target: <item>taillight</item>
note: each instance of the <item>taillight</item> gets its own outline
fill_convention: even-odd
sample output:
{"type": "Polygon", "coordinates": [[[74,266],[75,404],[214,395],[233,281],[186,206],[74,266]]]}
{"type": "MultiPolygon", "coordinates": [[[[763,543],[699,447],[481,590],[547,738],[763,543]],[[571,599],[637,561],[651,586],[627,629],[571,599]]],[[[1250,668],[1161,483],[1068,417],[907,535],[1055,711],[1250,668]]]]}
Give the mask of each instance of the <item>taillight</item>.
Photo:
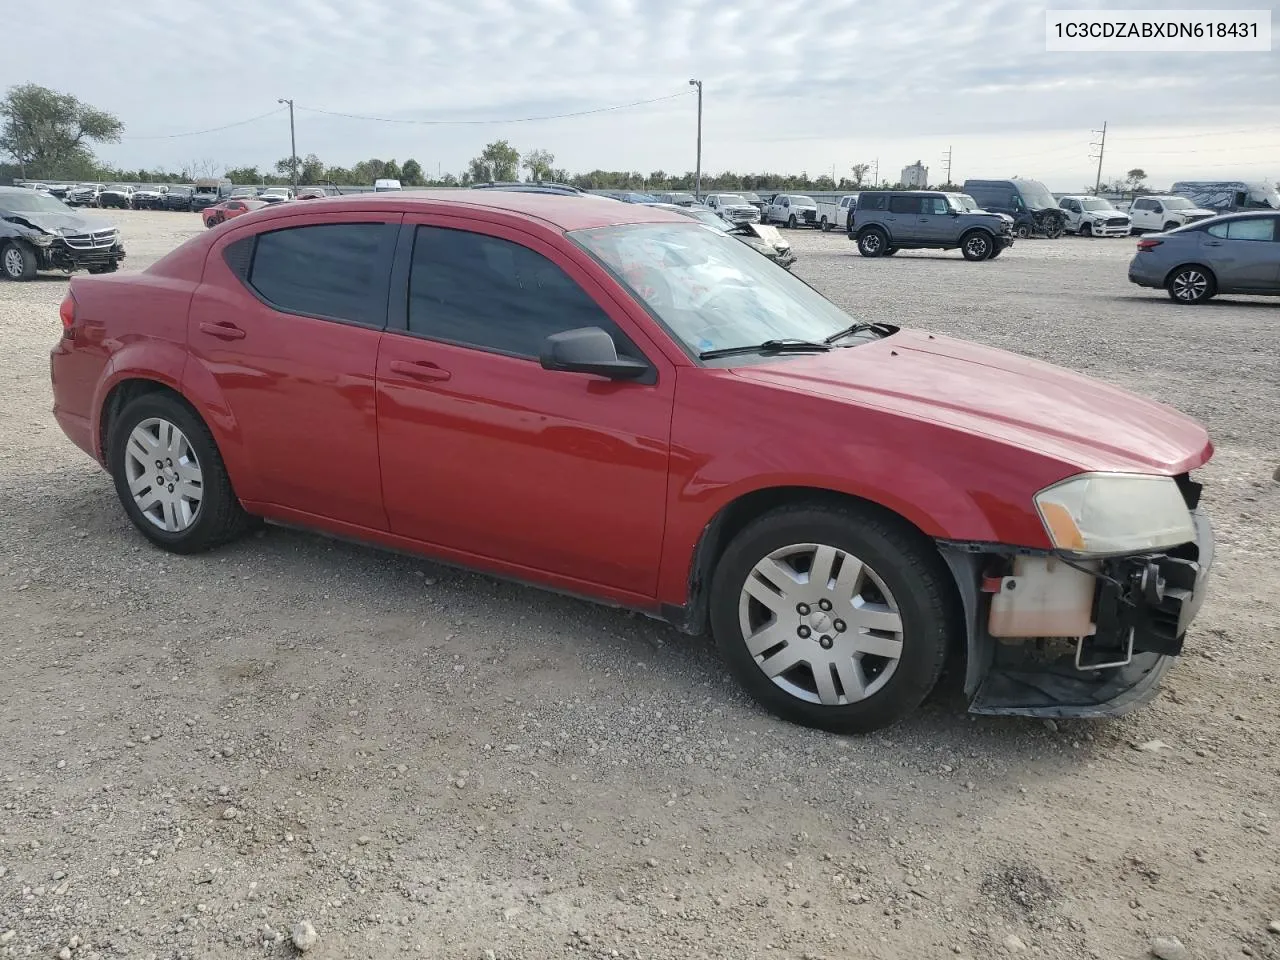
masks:
{"type": "Polygon", "coordinates": [[[60,306],[59,314],[61,319],[63,330],[63,337],[67,339],[73,339],[76,314],[76,299],[69,289],[60,306]]]}
{"type": "Polygon", "coordinates": [[[1139,252],[1149,251],[1162,244],[1163,240],[1153,239],[1142,239],[1137,242],[1137,248],[1139,252]]]}

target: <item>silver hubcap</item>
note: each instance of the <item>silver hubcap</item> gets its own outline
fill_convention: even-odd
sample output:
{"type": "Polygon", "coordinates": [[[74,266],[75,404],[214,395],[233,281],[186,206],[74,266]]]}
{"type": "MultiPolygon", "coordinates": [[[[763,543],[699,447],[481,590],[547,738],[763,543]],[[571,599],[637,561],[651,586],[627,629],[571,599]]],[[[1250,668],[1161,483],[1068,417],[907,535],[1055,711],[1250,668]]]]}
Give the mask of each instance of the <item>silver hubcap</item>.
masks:
{"type": "Polygon", "coordinates": [[[979,256],[985,254],[987,247],[986,241],[980,237],[975,237],[970,239],[966,245],[967,251],[974,256],[979,256]]]}
{"type": "Polygon", "coordinates": [[[24,267],[23,257],[20,251],[11,247],[5,251],[4,260],[4,267],[7,273],[12,277],[21,277],[24,267]]]}
{"type": "Polygon", "coordinates": [[[1200,271],[1189,270],[1178,274],[1173,283],[1175,296],[1179,299],[1190,301],[1200,299],[1204,294],[1207,288],[1207,279],[1200,271]]]}
{"type": "Polygon", "coordinates": [[[828,707],[859,702],[877,693],[890,680],[901,658],[903,646],[902,619],[895,598],[875,571],[851,554],[826,544],[795,544],[772,552],[753,567],[740,593],[739,622],[745,644],[761,670],[782,690],[799,699],[828,707]]]}
{"type": "Polygon", "coordinates": [[[203,484],[201,467],[187,437],[176,425],[164,419],[150,418],[139,423],[131,433],[125,449],[125,469],[129,489],[139,510],[156,527],[170,533],[177,533],[187,529],[196,521],[203,498],[203,484]]]}

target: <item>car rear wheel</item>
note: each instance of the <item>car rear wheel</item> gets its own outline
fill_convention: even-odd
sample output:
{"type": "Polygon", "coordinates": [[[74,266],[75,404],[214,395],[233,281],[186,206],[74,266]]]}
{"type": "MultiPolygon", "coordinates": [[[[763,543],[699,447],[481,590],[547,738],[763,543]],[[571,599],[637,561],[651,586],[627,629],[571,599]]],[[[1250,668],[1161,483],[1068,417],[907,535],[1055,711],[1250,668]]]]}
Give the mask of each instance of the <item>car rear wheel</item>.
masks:
{"type": "Polygon", "coordinates": [[[831,226],[825,214],[820,221],[820,227],[823,232],[830,232],[831,226]]]}
{"type": "Polygon", "coordinates": [[[957,618],[954,591],[940,557],[921,536],[871,509],[798,504],[768,513],[744,529],[724,551],[713,576],[710,600],[711,627],[718,647],[734,674],[760,703],[784,719],[837,732],[867,732],[893,724],[914,711],[937,683],[957,618]]]}
{"type": "Polygon", "coordinates": [[[128,402],[110,424],[108,440],[108,463],[120,501],[134,524],[150,541],[171,552],[183,554],[201,552],[231,540],[246,529],[250,521],[236,497],[211,432],[197,414],[178,398],[168,393],[148,393],[128,402]]]}
{"type": "Polygon", "coordinates": [[[1092,237],[1093,235],[1092,225],[1086,222],[1079,227],[1079,235],[1082,237],[1092,237]]]}
{"type": "Polygon", "coordinates": [[[1211,273],[1203,267],[1192,265],[1178,268],[1170,274],[1166,286],[1169,295],[1175,302],[1183,304],[1195,304],[1205,302],[1216,294],[1216,283],[1211,273]]]}
{"type": "Polygon", "coordinates": [[[15,281],[30,281],[36,277],[38,269],[38,260],[34,249],[23,240],[15,239],[0,247],[0,268],[7,279],[15,281]]]}
{"type": "Polygon", "coordinates": [[[1181,225],[1176,222],[1170,221],[1164,224],[1162,229],[1164,233],[1176,229],[1181,225]]]}
{"type": "Polygon", "coordinates": [[[878,257],[883,255],[888,245],[887,236],[880,228],[869,228],[858,236],[858,250],[863,257],[878,257]]]}
{"type": "Polygon", "coordinates": [[[991,254],[994,245],[990,236],[983,231],[974,231],[961,238],[961,246],[962,254],[966,260],[979,261],[987,259],[991,254]]]}

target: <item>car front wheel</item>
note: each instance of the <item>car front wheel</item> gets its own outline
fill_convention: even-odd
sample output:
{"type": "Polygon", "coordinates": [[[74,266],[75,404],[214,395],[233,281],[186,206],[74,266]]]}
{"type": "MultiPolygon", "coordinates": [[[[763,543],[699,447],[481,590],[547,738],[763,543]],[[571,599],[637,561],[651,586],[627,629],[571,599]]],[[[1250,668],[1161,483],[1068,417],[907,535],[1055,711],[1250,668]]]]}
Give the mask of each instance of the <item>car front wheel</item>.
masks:
{"type": "Polygon", "coordinates": [[[1093,232],[1091,223],[1083,223],[1079,229],[1079,236],[1088,238],[1093,236],[1093,232]]]}
{"type": "Polygon", "coordinates": [[[7,279],[15,281],[30,281],[36,277],[38,269],[38,260],[34,249],[24,241],[15,239],[0,248],[0,268],[7,279]]]}
{"type": "Polygon", "coordinates": [[[1204,268],[1197,266],[1185,266],[1177,269],[1168,278],[1166,288],[1170,296],[1175,302],[1183,304],[1195,304],[1205,302],[1216,294],[1216,284],[1212,275],[1204,268]]]}
{"type": "Polygon", "coordinates": [[[985,260],[990,256],[994,244],[988,235],[980,231],[976,231],[962,238],[961,245],[962,254],[966,260],[975,261],[985,260]]]}
{"type": "Polygon", "coordinates": [[[148,393],[128,402],[110,424],[108,439],[108,463],[119,498],[133,524],[150,540],[167,551],[183,554],[201,552],[233,539],[247,528],[249,520],[236,497],[211,432],[195,412],[176,396],[165,393],[148,393]]]}
{"type": "Polygon", "coordinates": [[[858,238],[858,250],[863,257],[877,257],[883,255],[887,245],[887,237],[879,228],[871,228],[864,231],[858,238]]]}
{"type": "Polygon", "coordinates": [[[837,732],[869,732],[897,722],[915,710],[937,683],[958,614],[948,572],[931,544],[920,535],[871,509],[799,504],[774,511],[749,524],[729,545],[716,567],[710,596],[712,629],[720,651],[740,681],[764,706],[785,719],[837,732]]]}
{"type": "Polygon", "coordinates": [[[828,220],[824,214],[820,221],[820,227],[823,232],[830,232],[831,226],[828,220]]]}

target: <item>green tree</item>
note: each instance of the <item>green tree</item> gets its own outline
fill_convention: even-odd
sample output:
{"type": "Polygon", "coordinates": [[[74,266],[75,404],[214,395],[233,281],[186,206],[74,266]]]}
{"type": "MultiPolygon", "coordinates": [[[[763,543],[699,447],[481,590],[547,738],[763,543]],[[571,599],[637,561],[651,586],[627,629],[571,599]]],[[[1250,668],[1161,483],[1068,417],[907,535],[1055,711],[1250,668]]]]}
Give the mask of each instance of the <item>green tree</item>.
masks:
{"type": "Polygon", "coordinates": [[[424,182],[424,175],[420,164],[414,159],[411,158],[406,160],[401,169],[401,174],[400,178],[403,185],[412,186],[421,186],[424,182]]]}
{"type": "Polygon", "coordinates": [[[520,162],[520,153],[505,140],[500,140],[488,144],[480,154],[469,162],[468,171],[473,182],[496,181],[509,181],[517,179],[520,162]]]}
{"type": "Polygon", "coordinates": [[[853,181],[855,187],[861,187],[871,169],[870,164],[860,162],[852,165],[851,169],[853,181]]]}
{"type": "MultiPolygon", "coordinates": [[[[255,185],[263,183],[264,179],[257,167],[244,167],[230,169],[225,172],[225,176],[238,185],[255,185]]],[[[288,158],[280,162],[285,164],[285,171],[288,172],[288,158]]],[[[277,162],[277,170],[281,164],[277,162]]]]}
{"type": "Polygon", "coordinates": [[[74,96],[29,83],[10,87],[0,104],[0,152],[8,155],[25,170],[27,176],[68,176],[83,173],[95,163],[89,147],[90,142],[119,142],[123,126],[122,122],[113,115],[84,103],[74,96]]]}
{"type": "Polygon", "coordinates": [[[1140,168],[1135,168],[1128,171],[1124,180],[1134,194],[1145,188],[1145,181],[1147,176],[1144,170],[1140,168]]]}
{"type": "Polygon", "coordinates": [[[534,149],[527,152],[523,157],[521,166],[528,171],[532,180],[546,180],[554,162],[555,158],[554,154],[544,149],[534,149]]]}

